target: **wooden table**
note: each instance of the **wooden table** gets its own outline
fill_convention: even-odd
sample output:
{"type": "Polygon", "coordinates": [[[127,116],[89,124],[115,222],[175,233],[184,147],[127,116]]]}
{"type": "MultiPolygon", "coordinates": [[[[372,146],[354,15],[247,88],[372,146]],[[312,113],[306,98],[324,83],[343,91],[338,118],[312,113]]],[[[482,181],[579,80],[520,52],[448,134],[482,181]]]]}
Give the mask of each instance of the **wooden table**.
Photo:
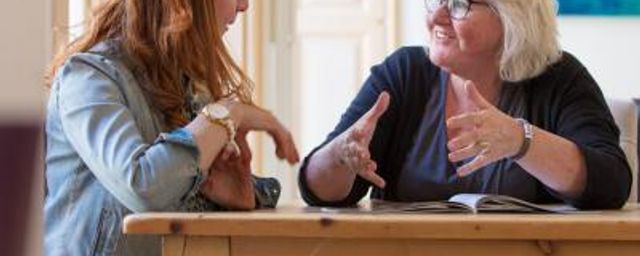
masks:
{"type": "Polygon", "coordinates": [[[214,213],[151,213],[128,215],[125,220],[124,229],[125,234],[151,234],[163,236],[163,255],[350,255],[559,255],[640,255],[640,207],[636,204],[630,204],[620,211],[604,211],[573,214],[365,214],[319,212],[296,206],[286,206],[273,210],[249,212],[214,213]]]}

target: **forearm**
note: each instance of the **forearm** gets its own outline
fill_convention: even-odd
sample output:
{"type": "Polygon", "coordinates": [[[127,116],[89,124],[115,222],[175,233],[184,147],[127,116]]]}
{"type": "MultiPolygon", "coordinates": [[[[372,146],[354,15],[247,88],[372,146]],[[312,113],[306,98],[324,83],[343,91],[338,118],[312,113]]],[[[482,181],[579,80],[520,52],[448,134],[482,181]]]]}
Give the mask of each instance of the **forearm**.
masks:
{"type": "Polygon", "coordinates": [[[345,164],[340,163],[340,159],[336,153],[337,149],[334,140],[315,153],[310,159],[306,169],[306,176],[309,189],[315,196],[324,201],[333,202],[345,199],[349,194],[353,186],[356,177],[355,173],[350,171],[345,164]]]}
{"type": "Polygon", "coordinates": [[[586,187],[587,173],[587,169],[584,157],[576,144],[566,139],[548,132],[542,129],[534,127],[534,136],[531,142],[530,147],[525,156],[517,161],[520,166],[547,186],[552,189],[570,198],[577,198],[582,194],[586,187]]]}
{"type": "Polygon", "coordinates": [[[200,157],[198,164],[201,171],[209,170],[213,162],[226,145],[229,139],[226,129],[219,125],[213,124],[207,120],[206,116],[200,115],[185,127],[185,129],[192,133],[193,136],[198,148],[200,157]]]}
{"type": "MultiPolygon", "coordinates": [[[[118,200],[133,211],[138,212],[172,210],[179,206],[185,195],[191,194],[198,189],[203,175],[197,170],[197,148],[190,134],[184,128],[167,133],[161,133],[153,144],[139,144],[133,139],[129,139],[119,146],[120,150],[113,154],[109,153],[103,154],[103,158],[87,158],[92,160],[86,162],[99,180],[118,200]]],[[[109,148],[116,148],[111,146],[113,142],[96,143],[109,148]]],[[[87,150],[80,150],[81,154],[86,154],[87,150]]]]}

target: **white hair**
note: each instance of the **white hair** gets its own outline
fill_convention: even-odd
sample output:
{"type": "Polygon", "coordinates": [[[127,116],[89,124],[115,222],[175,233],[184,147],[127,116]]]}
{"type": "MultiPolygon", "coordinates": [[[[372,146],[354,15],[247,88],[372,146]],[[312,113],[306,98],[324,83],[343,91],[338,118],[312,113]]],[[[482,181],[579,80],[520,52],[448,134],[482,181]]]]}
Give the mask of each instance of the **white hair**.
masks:
{"type": "Polygon", "coordinates": [[[502,23],[504,32],[503,44],[500,59],[500,76],[504,81],[516,82],[535,77],[545,71],[547,67],[561,59],[562,53],[557,36],[557,25],[556,16],[558,9],[557,0],[486,0],[494,8],[502,23]]]}

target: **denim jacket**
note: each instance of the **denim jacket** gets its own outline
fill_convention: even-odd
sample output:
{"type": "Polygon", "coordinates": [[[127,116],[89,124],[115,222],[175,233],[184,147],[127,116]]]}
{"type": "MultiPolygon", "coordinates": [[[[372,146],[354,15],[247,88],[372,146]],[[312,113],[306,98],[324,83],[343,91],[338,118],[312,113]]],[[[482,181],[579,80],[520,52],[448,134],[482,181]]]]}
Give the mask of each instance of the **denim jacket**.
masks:
{"type": "MultiPolygon", "coordinates": [[[[188,202],[193,200],[204,177],[198,166],[199,153],[192,135],[183,128],[163,133],[161,117],[150,108],[136,76],[123,52],[113,43],[104,42],[99,44],[89,51],[72,55],[59,70],[51,88],[46,116],[45,217],[44,251],[46,255],[160,255],[160,241],[158,237],[136,236],[123,236],[122,223],[124,216],[133,212],[164,211],[187,211],[188,202]]],[[[271,181],[271,188],[262,191],[277,198],[280,188],[271,181]]]]}

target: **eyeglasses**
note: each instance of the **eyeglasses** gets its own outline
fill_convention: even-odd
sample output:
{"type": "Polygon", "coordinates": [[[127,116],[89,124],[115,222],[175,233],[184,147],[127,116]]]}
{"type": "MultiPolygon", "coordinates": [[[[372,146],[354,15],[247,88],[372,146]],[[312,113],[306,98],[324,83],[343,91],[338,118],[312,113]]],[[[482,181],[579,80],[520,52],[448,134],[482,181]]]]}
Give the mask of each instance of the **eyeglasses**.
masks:
{"type": "Polygon", "coordinates": [[[446,3],[446,7],[450,17],[457,20],[461,20],[466,18],[470,10],[471,4],[478,4],[485,5],[490,7],[489,3],[479,1],[471,0],[424,0],[426,8],[429,13],[433,13],[446,3]]]}

